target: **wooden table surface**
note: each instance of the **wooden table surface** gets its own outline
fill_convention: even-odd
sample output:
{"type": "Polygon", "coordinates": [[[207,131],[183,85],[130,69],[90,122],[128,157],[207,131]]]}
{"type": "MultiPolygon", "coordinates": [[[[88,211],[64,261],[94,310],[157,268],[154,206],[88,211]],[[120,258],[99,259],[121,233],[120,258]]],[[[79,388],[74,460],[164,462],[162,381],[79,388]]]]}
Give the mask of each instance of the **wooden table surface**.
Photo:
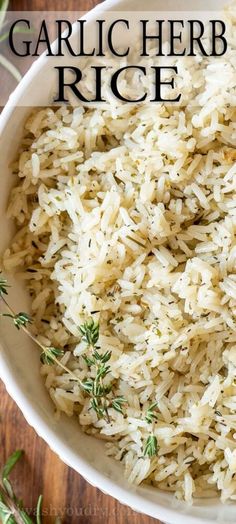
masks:
{"type": "MultiPolygon", "coordinates": [[[[81,477],[71,469],[64,465],[61,461],[37,435],[32,428],[28,426],[21,413],[6,391],[4,387],[0,382],[0,441],[1,449],[0,460],[1,466],[8,456],[16,449],[21,448],[25,449],[25,458],[17,467],[12,477],[17,494],[23,498],[27,508],[34,510],[39,493],[44,494],[44,523],[54,523],[55,514],[61,516],[64,524],[73,524],[77,523],[86,524],[128,524],[161,524],[157,520],[138,514],[92,487],[81,477]]],[[[10,8],[17,11],[30,10],[70,10],[87,11],[97,4],[99,0],[11,0],[10,8]]]]}

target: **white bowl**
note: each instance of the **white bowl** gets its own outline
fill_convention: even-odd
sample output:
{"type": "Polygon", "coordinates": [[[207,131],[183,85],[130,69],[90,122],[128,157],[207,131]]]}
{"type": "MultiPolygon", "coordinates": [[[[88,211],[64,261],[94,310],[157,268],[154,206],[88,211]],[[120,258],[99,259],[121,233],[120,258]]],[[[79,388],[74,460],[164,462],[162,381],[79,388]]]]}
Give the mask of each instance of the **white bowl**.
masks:
{"type": "MultiPolygon", "coordinates": [[[[59,456],[63,461],[79,473],[92,484],[127,505],[138,511],[172,524],[192,524],[217,522],[221,524],[235,523],[235,505],[222,505],[219,500],[204,500],[195,501],[192,507],[177,501],[170,495],[148,486],[131,487],[124,478],[122,466],[106,456],[103,442],[94,439],[82,433],[76,421],[64,416],[57,422],[53,415],[53,407],[39,372],[39,354],[22,332],[17,332],[15,328],[5,321],[1,321],[0,375],[9,393],[20,408],[29,424],[33,426],[36,431],[59,456]]],[[[30,110],[25,106],[42,104],[48,95],[49,87],[53,80],[51,62],[43,55],[31,68],[12,95],[0,118],[1,153],[0,158],[1,187],[0,198],[0,222],[1,226],[0,253],[9,245],[13,229],[12,224],[7,220],[5,211],[13,178],[10,173],[9,164],[16,153],[25,119],[30,110]]],[[[143,10],[143,0],[108,0],[85,16],[89,23],[96,18],[97,12],[112,10],[143,10]]],[[[168,10],[189,9],[189,0],[146,0],[145,10],[168,10]]],[[[29,304],[29,300],[19,283],[16,281],[9,297],[16,310],[25,310],[29,304]]],[[[194,9],[215,9],[223,4],[224,0],[197,0],[194,9]]]]}

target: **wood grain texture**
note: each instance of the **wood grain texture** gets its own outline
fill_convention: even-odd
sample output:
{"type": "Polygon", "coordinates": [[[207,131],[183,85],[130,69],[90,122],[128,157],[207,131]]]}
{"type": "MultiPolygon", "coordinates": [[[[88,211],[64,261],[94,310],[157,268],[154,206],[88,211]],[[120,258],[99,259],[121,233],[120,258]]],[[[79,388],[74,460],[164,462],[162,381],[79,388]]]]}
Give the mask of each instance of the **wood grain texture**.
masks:
{"type": "Polygon", "coordinates": [[[17,11],[38,11],[43,10],[60,11],[88,11],[104,0],[10,0],[10,9],[17,11]]]}
{"type": "MultiPolygon", "coordinates": [[[[159,524],[157,520],[138,514],[92,487],[81,477],[71,469],[64,465],[61,461],[37,435],[32,428],[28,425],[17,407],[6,392],[4,386],[0,382],[0,442],[1,450],[0,461],[2,465],[8,456],[17,448],[23,448],[25,452],[25,458],[17,467],[13,475],[13,481],[18,495],[22,497],[31,513],[35,507],[38,495],[43,492],[44,498],[44,524],[54,523],[55,514],[61,516],[64,524],[105,524],[159,524]]],[[[70,10],[87,11],[100,2],[96,0],[11,0],[10,9],[19,11],[30,10],[70,10]]]]}

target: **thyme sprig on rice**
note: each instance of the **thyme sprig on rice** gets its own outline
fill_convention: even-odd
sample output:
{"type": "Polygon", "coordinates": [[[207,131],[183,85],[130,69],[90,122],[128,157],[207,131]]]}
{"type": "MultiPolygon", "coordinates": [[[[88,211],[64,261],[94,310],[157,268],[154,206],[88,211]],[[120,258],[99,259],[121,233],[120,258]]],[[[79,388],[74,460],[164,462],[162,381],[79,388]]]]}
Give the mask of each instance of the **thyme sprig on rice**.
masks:
{"type": "MultiPolygon", "coordinates": [[[[111,357],[111,350],[101,354],[98,344],[99,336],[99,323],[91,319],[79,327],[79,331],[82,336],[82,341],[86,343],[87,354],[82,356],[90,373],[89,377],[82,381],[67,367],[58,359],[64,355],[63,349],[59,348],[45,346],[30,332],[27,326],[32,323],[32,319],[28,314],[23,312],[17,313],[12,309],[5,298],[8,294],[9,285],[6,279],[0,276],[0,297],[9,311],[8,313],[1,313],[1,316],[10,318],[18,330],[22,329],[42,350],[40,358],[43,363],[49,365],[56,364],[72,376],[73,380],[77,381],[84,392],[90,396],[90,408],[96,412],[98,418],[103,418],[109,423],[110,421],[109,408],[113,408],[116,411],[122,414],[124,406],[127,402],[123,396],[118,396],[113,398],[109,397],[112,392],[113,386],[111,382],[103,382],[110,372],[110,367],[108,363],[111,357]]],[[[144,448],[144,456],[148,455],[150,458],[156,455],[158,450],[157,438],[152,433],[147,439],[144,448]]],[[[157,416],[155,410],[157,403],[151,404],[146,413],[145,420],[150,424],[157,420],[157,416]]]]}
{"type": "Polygon", "coordinates": [[[83,392],[90,397],[90,408],[96,412],[98,418],[103,418],[109,423],[111,418],[107,409],[112,408],[118,412],[123,414],[123,408],[126,403],[124,396],[112,397],[113,384],[104,380],[110,372],[110,366],[107,364],[111,357],[111,352],[100,353],[98,345],[99,333],[99,324],[92,319],[79,326],[79,331],[82,336],[82,341],[86,342],[86,347],[87,355],[83,356],[88,368],[90,376],[83,381],[72,371],[59,360],[65,354],[62,348],[49,347],[42,344],[38,338],[32,334],[28,327],[32,322],[31,317],[26,313],[22,312],[16,313],[9,304],[6,298],[10,286],[5,278],[2,277],[0,272],[0,296],[8,311],[7,313],[1,313],[1,317],[6,317],[11,319],[18,330],[22,329],[41,350],[41,354],[40,358],[42,363],[49,365],[55,364],[71,376],[74,381],[78,382],[83,392]]]}
{"type": "Polygon", "coordinates": [[[99,352],[100,349],[97,345],[99,337],[99,324],[92,319],[78,327],[82,336],[82,340],[87,344],[87,348],[91,353],[90,357],[89,355],[83,356],[84,360],[88,368],[92,373],[94,370],[94,377],[89,377],[87,380],[83,381],[83,386],[85,390],[91,397],[91,402],[90,400],[91,407],[96,413],[99,419],[105,417],[109,423],[110,419],[108,409],[110,407],[123,414],[123,405],[127,402],[123,396],[116,397],[112,399],[108,398],[108,396],[112,390],[112,383],[105,384],[104,381],[105,377],[109,374],[111,366],[107,365],[111,357],[111,351],[106,351],[104,354],[99,352]]]}

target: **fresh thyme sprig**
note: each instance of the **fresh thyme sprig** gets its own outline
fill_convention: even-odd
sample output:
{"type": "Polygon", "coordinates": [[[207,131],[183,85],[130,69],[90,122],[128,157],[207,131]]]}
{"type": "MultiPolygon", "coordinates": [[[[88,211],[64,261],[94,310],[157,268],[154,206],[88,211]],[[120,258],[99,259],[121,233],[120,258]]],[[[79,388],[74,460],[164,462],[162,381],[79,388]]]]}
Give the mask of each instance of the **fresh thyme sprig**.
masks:
{"type": "Polygon", "coordinates": [[[78,382],[83,392],[90,397],[90,408],[94,410],[99,418],[104,417],[108,423],[110,420],[108,409],[112,408],[123,414],[123,407],[126,401],[122,396],[112,398],[112,382],[104,384],[104,379],[110,372],[110,366],[107,364],[111,357],[111,352],[100,353],[97,344],[99,337],[99,324],[92,319],[79,326],[79,331],[82,336],[82,340],[87,344],[87,350],[90,354],[83,357],[92,376],[82,381],[79,377],[59,360],[64,354],[63,349],[43,345],[36,336],[34,336],[28,328],[32,321],[31,317],[24,312],[16,313],[8,303],[7,298],[9,285],[7,281],[0,272],[0,297],[7,309],[9,313],[1,313],[0,315],[11,319],[17,329],[22,329],[41,350],[41,354],[40,358],[43,363],[49,365],[56,364],[67,373],[74,381],[78,382]]]}
{"type": "MultiPolygon", "coordinates": [[[[9,475],[17,463],[22,457],[24,453],[22,450],[17,450],[9,457],[2,471],[1,477],[0,488],[0,519],[3,524],[34,524],[34,522],[24,508],[21,500],[19,500],[15,493],[12,485],[9,479],[9,475]]],[[[43,500],[42,495],[39,495],[36,511],[36,524],[42,524],[41,514],[42,516],[42,502],[43,500]]],[[[56,521],[58,524],[58,517],[56,521]]]]}
{"type": "MultiPolygon", "coordinates": [[[[156,436],[152,433],[147,439],[145,444],[144,451],[144,456],[149,456],[150,458],[157,455],[158,449],[158,445],[156,436]]],[[[152,404],[151,404],[146,413],[145,419],[148,423],[153,425],[153,424],[157,419],[158,418],[156,413],[155,412],[156,406],[157,408],[157,404],[156,402],[152,404]]]]}
{"type": "Polygon", "coordinates": [[[120,413],[123,413],[123,406],[127,401],[121,396],[113,398],[108,397],[112,390],[112,383],[104,384],[105,377],[110,373],[110,366],[107,364],[111,357],[111,351],[107,351],[104,353],[100,353],[97,344],[99,337],[99,324],[92,319],[90,321],[85,323],[79,328],[82,335],[82,340],[86,342],[88,351],[90,349],[92,352],[91,356],[85,356],[83,357],[89,369],[94,376],[90,377],[83,382],[84,387],[91,397],[90,406],[96,413],[99,418],[105,417],[108,421],[110,420],[108,412],[108,408],[111,407],[120,413]]]}

